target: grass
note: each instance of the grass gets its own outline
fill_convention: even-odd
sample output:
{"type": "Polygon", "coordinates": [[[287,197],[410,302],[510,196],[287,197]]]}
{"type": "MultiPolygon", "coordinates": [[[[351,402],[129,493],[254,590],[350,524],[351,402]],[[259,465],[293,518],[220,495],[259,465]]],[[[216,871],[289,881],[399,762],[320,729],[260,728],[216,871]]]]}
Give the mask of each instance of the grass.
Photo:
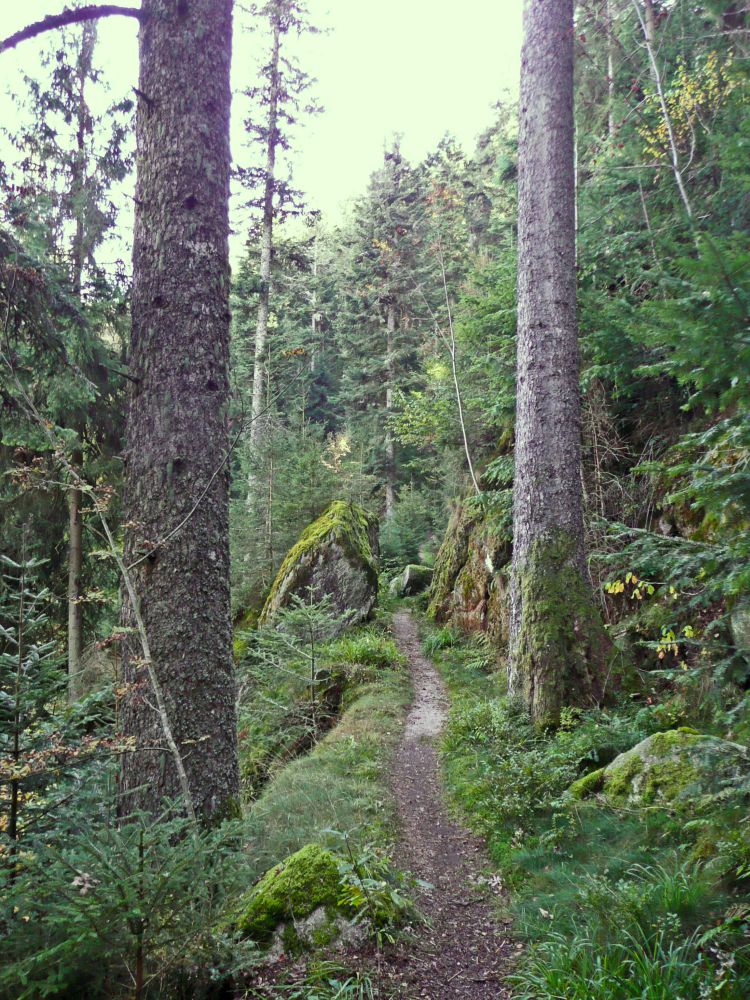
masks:
{"type": "Polygon", "coordinates": [[[239,749],[243,796],[246,802],[256,799],[269,780],[299,755],[308,751],[320,736],[334,725],[342,711],[362,694],[368,685],[380,680],[383,671],[401,669],[403,661],[388,631],[381,626],[367,625],[347,632],[335,640],[321,644],[317,652],[319,682],[316,686],[316,713],[313,719],[309,663],[285,650],[282,654],[252,656],[252,644],[248,648],[244,662],[240,666],[240,682],[243,695],[240,701],[239,724],[239,749]]]}
{"type": "MultiPolygon", "coordinates": [[[[353,672],[359,679],[347,696],[348,706],[337,725],[308,754],[293,761],[276,773],[257,799],[247,810],[248,849],[255,869],[260,874],[284,857],[311,842],[340,850],[342,834],[346,836],[354,847],[370,844],[387,846],[391,840],[394,821],[393,808],[387,785],[389,763],[399,737],[410,694],[408,675],[400,657],[388,655],[388,664],[353,672]]],[[[396,653],[387,637],[376,656],[374,638],[361,636],[338,640],[338,649],[365,651],[372,658],[380,658],[383,649],[396,653]]]]}
{"type": "MultiPolygon", "coordinates": [[[[271,996],[280,1000],[374,1000],[382,995],[368,974],[360,972],[354,974],[334,962],[317,960],[310,963],[305,971],[303,978],[296,977],[294,981],[279,984],[272,988],[272,992],[263,992],[262,997],[271,996]]],[[[251,992],[250,997],[257,995],[251,992]]]]}
{"type": "Polygon", "coordinates": [[[664,728],[658,706],[641,708],[625,702],[611,711],[567,712],[556,734],[540,735],[506,702],[503,680],[482,653],[482,643],[425,627],[425,643],[446,682],[452,705],[442,747],[442,766],[451,805],[468,825],[486,838],[493,862],[509,893],[516,934],[530,946],[511,980],[518,1000],[582,1000],[591,998],[660,1000],[713,996],[737,1000],[750,995],[750,905],[743,861],[750,851],[735,819],[721,816],[727,827],[718,855],[707,865],[700,860],[701,823],[663,811],[617,812],[589,803],[572,806],[562,795],[573,780],[605,764],[650,733],[664,728]]]}

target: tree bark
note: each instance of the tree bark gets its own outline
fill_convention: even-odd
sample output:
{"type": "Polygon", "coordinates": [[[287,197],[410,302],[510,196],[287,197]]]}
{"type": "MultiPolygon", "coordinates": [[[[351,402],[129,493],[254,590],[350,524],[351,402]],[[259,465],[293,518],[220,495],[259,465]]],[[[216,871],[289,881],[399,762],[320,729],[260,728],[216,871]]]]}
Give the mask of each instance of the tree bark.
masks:
{"type": "Polygon", "coordinates": [[[564,704],[586,704],[598,695],[601,664],[608,645],[592,595],[585,562],[581,478],[579,360],[576,307],[573,79],[573,0],[526,0],[524,15],[525,38],[522,57],[519,148],[518,339],[511,632],[509,667],[509,691],[523,700],[538,726],[554,725],[564,704]]]}
{"type": "MultiPolygon", "coordinates": [[[[75,227],[72,250],[72,282],[74,295],[81,300],[86,247],[86,232],[84,196],[87,170],[86,135],[88,112],[86,97],[86,85],[91,73],[97,32],[95,21],[86,21],[83,27],[80,52],[77,67],[77,82],[78,94],[76,152],[73,170],[72,187],[75,227]]],[[[83,648],[83,612],[81,583],[83,567],[83,526],[81,514],[83,495],[77,485],[71,483],[68,493],[69,534],[68,586],[67,590],[68,610],[68,695],[71,702],[77,698],[83,648]]],[[[81,469],[83,461],[83,453],[79,448],[72,457],[74,467],[81,469]]],[[[79,425],[76,429],[81,439],[84,428],[79,425]]]]}
{"type": "Polygon", "coordinates": [[[279,69],[281,26],[278,14],[273,14],[273,35],[271,61],[271,82],[270,86],[264,196],[261,239],[260,274],[260,288],[254,350],[254,370],[251,409],[251,423],[250,436],[253,447],[257,450],[263,435],[263,425],[261,419],[264,401],[264,357],[266,350],[270,301],[273,246],[273,236],[276,151],[278,134],[279,69]]]}
{"type": "MultiPolygon", "coordinates": [[[[395,383],[394,344],[396,324],[395,306],[393,302],[389,302],[387,308],[387,318],[386,327],[387,331],[386,354],[386,421],[390,418],[393,408],[393,388],[395,383]]],[[[392,432],[387,426],[385,442],[385,517],[389,518],[394,514],[396,498],[396,473],[395,444],[392,432]]]]}
{"type": "Polygon", "coordinates": [[[613,139],[615,133],[614,110],[615,95],[614,62],[614,49],[613,24],[611,5],[612,0],[605,0],[605,18],[607,45],[607,72],[608,106],[607,120],[608,134],[609,140],[613,139]]]}
{"type": "MultiPolygon", "coordinates": [[[[69,701],[74,702],[78,696],[83,644],[83,636],[82,595],[81,582],[83,563],[83,538],[81,509],[83,494],[77,486],[71,485],[68,489],[69,540],[68,575],[67,600],[68,604],[68,693],[69,701]]],[[[82,455],[78,451],[72,458],[73,463],[80,468],[82,455]]]]}
{"type": "MultiPolygon", "coordinates": [[[[165,797],[177,797],[182,790],[179,771],[183,767],[196,813],[208,820],[235,811],[239,786],[229,598],[228,469],[220,466],[228,451],[229,264],[228,259],[229,131],[232,0],[144,0],[140,40],[140,98],[137,121],[137,183],[130,371],[135,380],[128,406],[125,481],[125,561],[132,575],[151,660],[147,665],[135,637],[127,634],[122,664],[126,688],[122,711],[125,734],[135,738],[136,750],[123,756],[121,813],[140,808],[156,814],[165,797]],[[170,752],[147,667],[153,667],[176,748],[170,752]],[[185,519],[184,527],[165,544],[157,544],[185,519]],[[203,501],[190,513],[205,490],[203,501]]],[[[132,628],[136,616],[130,595],[124,597],[123,623],[132,628]]]]}

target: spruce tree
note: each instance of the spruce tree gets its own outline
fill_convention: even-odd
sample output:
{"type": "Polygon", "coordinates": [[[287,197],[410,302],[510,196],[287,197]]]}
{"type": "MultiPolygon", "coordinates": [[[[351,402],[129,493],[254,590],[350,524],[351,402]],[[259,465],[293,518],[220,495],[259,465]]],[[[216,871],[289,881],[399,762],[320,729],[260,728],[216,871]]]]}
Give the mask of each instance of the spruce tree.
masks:
{"type": "Polygon", "coordinates": [[[244,92],[251,100],[251,113],[245,123],[246,131],[262,151],[262,166],[240,169],[240,176],[252,191],[250,206],[260,214],[251,231],[250,240],[259,242],[258,296],[254,341],[254,360],[250,415],[250,442],[257,451],[263,435],[267,375],[266,360],[273,280],[274,228],[291,215],[299,215],[303,210],[302,194],[285,179],[279,176],[279,158],[290,150],[293,132],[301,118],[321,110],[305,97],[314,81],[288,52],[290,36],[314,33],[318,30],[310,21],[306,5],[295,0],[270,0],[264,5],[251,7],[252,12],[268,31],[270,42],[269,60],[261,69],[261,82],[244,92]]]}
{"type": "Polygon", "coordinates": [[[519,149],[518,344],[509,688],[511,695],[521,698],[538,726],[555,725],[565,704],[587,705],[601,695],[604,660],[608,645],[590,587],[585,555],[581,482],[579,359],[576,311],[573,90],[573,0],[556,0],[543,4],[527,0],[524,13],[519,149]]]}
{"type": "Polygon", "coordinates": [[[425,264],[424,178],[404,157],[397,141],[385,152],[383,167],[372,176],[366,197],[357,204],[351,229],[347,234],[342,279],[343,303],[337,334],[344,364],[341,391],[348,419],[368,448],[370,468],[383,482],[385,517],[391,517],[395,507],[398,482],[397,443],[390,423],[395,413],[396,391],[405,387],[416,370],[418,345],[430,321],[422,290],[425,264]]]}
{"type": "Polygon", "coordinates": [[[232,0],[193,0],[189,3],[145,0],[140,38],[140,69],[137,126],[138,147],[130,373],[133,380],[128,410],[125,485],[125,560],[133,583],[124,603],[123,622],[131,631],[142,623],[148,638],[150,663],[140,634],[130,631],[122,654],[126,689],[122,709],[124,731],[136,740],[136,750],[124,756],[121,780],[122,812],[140,807],[156,813],[165,798],[183,797],[183,808],[209,820],[236,808],[239,784],[230,616],[228,514],[229,288],[228,233],[230,76],[232,0]]]}

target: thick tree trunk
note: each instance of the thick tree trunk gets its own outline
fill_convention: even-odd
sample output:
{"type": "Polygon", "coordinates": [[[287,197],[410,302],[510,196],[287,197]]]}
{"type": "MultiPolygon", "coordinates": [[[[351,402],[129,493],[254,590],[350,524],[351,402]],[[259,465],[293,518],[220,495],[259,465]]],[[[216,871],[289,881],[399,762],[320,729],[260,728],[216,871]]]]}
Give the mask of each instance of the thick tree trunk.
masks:
{"type": "MultiPolygon", "coordinates": [[[[394,357],[396,320],[394,303],[389,303],[387,309],[386,378],[386,420],[390,418],[393,408],[393,389],[395,382],[395,361],[394,357]]],[[[395,444],[392,432],[389,426],[386,430],[385,447],[385,517],[390,518],[394,513],[396,498],[396,471],[395,444]]]]}
{"type": "MultiPolygon", "coordinates": [[[[168,722],[178,750],[171,752],[140,648],[133,637],[125,642],[123,669],[126,688],[122,712],[125,734],[134,737],[137,749],[123,756],[121,812],[139,807],[155,813],[164,797],[178,797],[181,789],[175,757],[181,757],[196,814],[217,818],[237,808],[238,774],[229,595],[228,470],[216,471],[227,452],[229,293],[228,232],[230,79],[232,0],[144,0],[141,26],[132,338],[129,366],[135,383],[128,406],[125,487],[125,561],[130,567],[168,722]],[[183,527],[163,545],[159,542],[184,521],[183,527]]],[[[126,626],[133,626],[133,609],[126,599],[123,615],[126,626]]]]}
{"type": "MultiPolygon", "coordinates": [[[[84,194],[87,168],[86,137],[88,110],[86,99],[86,85],[91,73],[97,31],[95,21],[84,22],[77,71],[78,99],[77,122],[77,146],[73,174],[73,194],[75,221],[75,230],[72,249],[72,281],[74,294],[81,299],[86,249],[86,235],[84,194]]],[[[67,595],[68,607],[68,692],[71,703],[77,698],[83,648],[83,612],[81,583],[83,566],[83,527],[81,513],[83,493],[77,486],[71,485],[68,491],[69,540],[68,581],[67,595]]],[[[75,469],[82,469],[83,453],[79,450],[71,457],[75,469]]],[[[79,438],[84,430],[78,427],[79,438]]]]}
{"type": "Polygon", "coordinates": [[[276,147],[278,140],[279,66],[281,29],[278,16],[273,17],[273,36],[271,60],[271,77],[266,158],[264,198],[261,237],[260,276],[260,288],[254,350],[254,371],[251,408],[251,425],[250,436],[252,445],[257,449],[263,436],[263,424],[262,417],[265,384],[264,363],[266,348],[271,290],[271,281],[273,246],[273,237],[276,147]]]}
{"type": "Polygon", "coordinates": [[[576,309],[573,90],[573,0],[526,0],[520,110],[519,171],[518,352],[511,635],[508,684],[512,695],[522,698],[538,725],[555,724],[564,704],[589,704],[598,693],[600,669],[607,645],[586,572],[582,513],[579,374],[576,309]]]}

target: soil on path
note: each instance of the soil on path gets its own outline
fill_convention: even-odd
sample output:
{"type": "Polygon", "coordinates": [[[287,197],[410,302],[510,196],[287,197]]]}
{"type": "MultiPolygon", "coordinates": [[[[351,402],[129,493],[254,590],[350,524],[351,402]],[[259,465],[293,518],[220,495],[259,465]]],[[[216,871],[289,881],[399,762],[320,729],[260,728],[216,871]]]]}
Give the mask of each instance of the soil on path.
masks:
{"type": "Polygon", "coordinates": [[[499,923],[493,916],[483,869],[486,863],[482,841],[449,818],[442,797],[436,741],[446,720],[448,702],[442,681],[431,663],[422,654],[416,623],[407,611],[395,614],[394,627],[397,644],[409,662],[414,688],[414,699],[394,763],[393,786],[401,824],[400,865],[434,887],[423,894],[419,905],[429,924],[420,930],[416,941],[405,942],[391,949],[380,964],[379,986],[397,996],[449,1000],[501,1000],[512,995],[503,980],[510,968],[512,947],[499,923]]]}

